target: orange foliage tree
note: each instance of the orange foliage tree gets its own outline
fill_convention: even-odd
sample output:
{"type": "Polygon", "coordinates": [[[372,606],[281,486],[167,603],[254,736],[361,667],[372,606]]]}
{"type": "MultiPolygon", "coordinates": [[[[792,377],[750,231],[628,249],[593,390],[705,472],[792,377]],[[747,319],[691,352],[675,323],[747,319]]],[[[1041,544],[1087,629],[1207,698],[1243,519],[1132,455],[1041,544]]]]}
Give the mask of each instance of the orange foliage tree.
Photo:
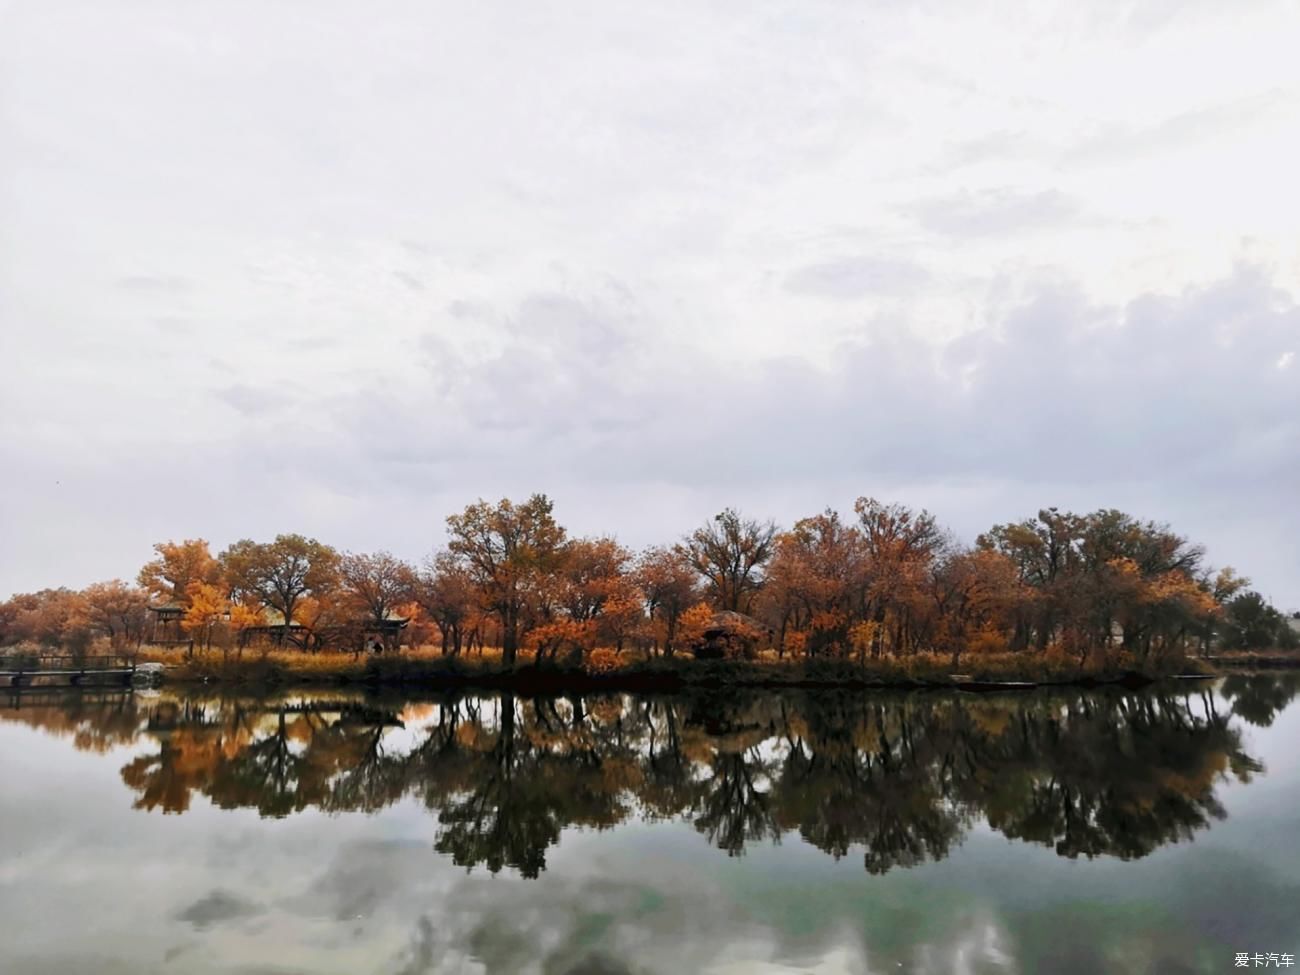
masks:
{"type": "Polygon", "coordinates": [[[469,506],[461,513],[447,517],[449,553],[470,575],[478,592],[480,605],[497,616],[501,627],[503,663],[508,667],[514,666],[521,633],[525,629],[539,589],[562,565],[565,530],[554,520],[552,503],[545,495],[536,494],[520,505],[504,499],[494,505],[482,500],[469,506]]]}
{"type": "Polygon", "coordinates": [[[137,645],[143,640],[147,621],[148,595],[144,590],[131,586],[119,579],[90,585],[82,592],[78,607],[80,618],[93,630],[109,640],[113,647],[119,649],[131,644],[137,645]]]}
{"type": "Polygon", "coordinates": [[[409,595],[439,630],[443,654],[459,656],[468,633],[472,632],[478,616],[479,593],[469,569],[450,552],[441,552],[429,560],[422,569],[410,577],[409,595]]]}
{"type": "Polygon", "coordinates": [[[187,607],[181,622],[182,629],[200,646],[206,649],[210,648],[212,643],[212,632],[215,626],[221,622],[229,609],[229,601],[221,589],[210,583],[194,580],[186,587],[187,607]]]}
{"type": "Polygon", "coordinates": [[[176,601],[183,604],[189,600],[190,586],[195,583],[217,585],[221,576],[221,566],[211,553],[208,542],[203,539],[189,539],[181,542],[161,542],[153,545],[157,557],[143,565],[138,575],[138,584],[159,599],[176,601]]]}
{"type": "Polygon", "coordinates": [[[637,562],[634,572],[635,583],[643,596],[648,625],[648,634],[652,648],[661,650],[665,656],[671,656],[676,649],[679,622],[684,612],[699,601],[700,595],[697,574],[680,549],[653,547],[643,552],[637,562]]]}

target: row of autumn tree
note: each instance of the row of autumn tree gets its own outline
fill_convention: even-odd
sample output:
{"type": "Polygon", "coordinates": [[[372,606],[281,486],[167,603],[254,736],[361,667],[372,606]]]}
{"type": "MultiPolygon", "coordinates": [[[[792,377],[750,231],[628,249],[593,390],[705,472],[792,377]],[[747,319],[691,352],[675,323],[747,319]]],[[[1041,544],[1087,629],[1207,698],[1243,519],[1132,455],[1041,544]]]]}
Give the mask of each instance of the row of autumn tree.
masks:
{"type": "Polygon", "coordinates": [[[205,540],[159,543],[133,586],[121,581],[16,596],[0,606],[0,642],[80,646],[98,634],[121,646],[148,638],[148,605],[170,602],[183,609],[182,628],[199,641],[238,641],[250,628],[292,621],[306,646],[319,648],[393,616],[413,620],[404,642],[437,642],[447,654],[499,645],[505,665],[513,665],[521,651],[541,662],[578,659],[600,648],[668,655],[693,646],[722,609],[745,616],[728,618],[745,632],[741,645],[791,656],[874,658],[936,652],[1021,652],[1054,650],[1079,656],[1118,647],[1143,657],[1222,647],[1287,647],[1296,641],[1291,626],[1231,569],[1212,570],[1202,550],[1164,526],[1109,509],[1082,516],[1046,508],[1034,519],[994,526],[971,546],[959,545],[928,512],[860,497],[851,521],[830,510],[799,521],[787,531],[727,509],[675,544],[634,553],[610,537],[571,538],[555,518],[550,498],[536,494],[523,503],[480,501],[447,518],[448,545],[417,568],[385,552],[345,553],[302,535],[282,535],[268,543],[241,540],[214,556],[205,540]]]}

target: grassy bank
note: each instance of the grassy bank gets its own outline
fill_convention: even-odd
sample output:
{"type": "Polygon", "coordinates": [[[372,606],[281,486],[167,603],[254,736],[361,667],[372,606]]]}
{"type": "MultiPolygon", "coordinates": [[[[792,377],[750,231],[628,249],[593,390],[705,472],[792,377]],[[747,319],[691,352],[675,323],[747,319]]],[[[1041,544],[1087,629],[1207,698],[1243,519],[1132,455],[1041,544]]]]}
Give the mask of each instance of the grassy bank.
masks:
{"type": "Polygon", "coordinates": [[[306,654],[285,652],[225,657],[219,652],[199,652],[189,658],[179,651],[144,651],[140,659],[166,664],[166,681],[272,685],[478,686],[532,691],[607,690],[670,690],[692,687],[978,687],[1010,684],[1043,685],[1121,683],[1143,683],[1178,674],[1214,674],[1212,668],[1197,660],[1139,662],[1124,654],[1099,655],[1082,664],[1076,659],[1054,654],[981,655],[964,658],[955,671],[949,655],[925,654],[861,662],[835,659],[789,660],[696,660],[690,657],[662,658],[617,657],[609,654],[588,662],[538,666],[526,657],[512,670],[503,666],[499,652],[453,658],[421,649],[388,656],[359,656],[335,653],[306,654]]]}

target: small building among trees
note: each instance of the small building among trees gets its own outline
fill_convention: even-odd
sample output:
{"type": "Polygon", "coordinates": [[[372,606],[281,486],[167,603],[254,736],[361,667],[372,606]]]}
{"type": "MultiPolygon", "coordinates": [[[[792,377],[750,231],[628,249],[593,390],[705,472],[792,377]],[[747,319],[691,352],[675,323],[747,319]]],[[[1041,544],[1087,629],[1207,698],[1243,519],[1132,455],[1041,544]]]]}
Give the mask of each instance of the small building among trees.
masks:
{"type": "Polygon", "coordinates": [[[747,659],[754,659],[763,643],[770,643],[774,636],[774,630],[759,619],[739,612],[725,610],[714,613],[692,648],[697,659],[716,659],[741,657],[747,659]]]}
{"type": "Polygon", "coordinates": [[[313,633],[309,628],[295,621],[286,622],[282,614],[271,610],[264,612],[267,618],[265,623],[244,628],[239,635],[239,645],[243,647],[270,644],[278,646],[287,646],[305,650],[311,647],[313,633]]]}
{"type": "Polygon", "coordinates": [[[371,617],[361,617],[310,627],[295,621],[285,624],[282,614],[268,612],[267,624],[249,627],[242,631],[240,639],[241,646],[270,644],[314,651],[329,649],[374,652],[394,651],[400,646],[402,632],[410,622],[409,618],[386,614],[383,619],[377,620],[371,617]]]}
{"type": "Polygon", "coordinates": [[[151,619],[149,643],[160,645],[188,644],[190,640],[189,634],[185,632],[182,625],[187,607],[177,599],[170,599],[163,603],[151,604],[147,607],[151,619]]]}

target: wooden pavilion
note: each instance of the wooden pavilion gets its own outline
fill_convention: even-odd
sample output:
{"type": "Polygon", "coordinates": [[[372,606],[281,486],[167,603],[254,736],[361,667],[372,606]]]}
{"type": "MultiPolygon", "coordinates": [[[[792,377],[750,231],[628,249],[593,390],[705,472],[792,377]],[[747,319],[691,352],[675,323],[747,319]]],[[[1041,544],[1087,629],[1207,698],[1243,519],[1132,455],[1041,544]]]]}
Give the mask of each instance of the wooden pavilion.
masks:
{"type": "Polygon", "coordinates": [[[174,598],[162,603],[152,604],[147,607],[152,619],[149,642],[158,645],[167,645],[186,644],[190,642],[190,638],[181,626],[186,609],[182,602],[174,598]]]}

